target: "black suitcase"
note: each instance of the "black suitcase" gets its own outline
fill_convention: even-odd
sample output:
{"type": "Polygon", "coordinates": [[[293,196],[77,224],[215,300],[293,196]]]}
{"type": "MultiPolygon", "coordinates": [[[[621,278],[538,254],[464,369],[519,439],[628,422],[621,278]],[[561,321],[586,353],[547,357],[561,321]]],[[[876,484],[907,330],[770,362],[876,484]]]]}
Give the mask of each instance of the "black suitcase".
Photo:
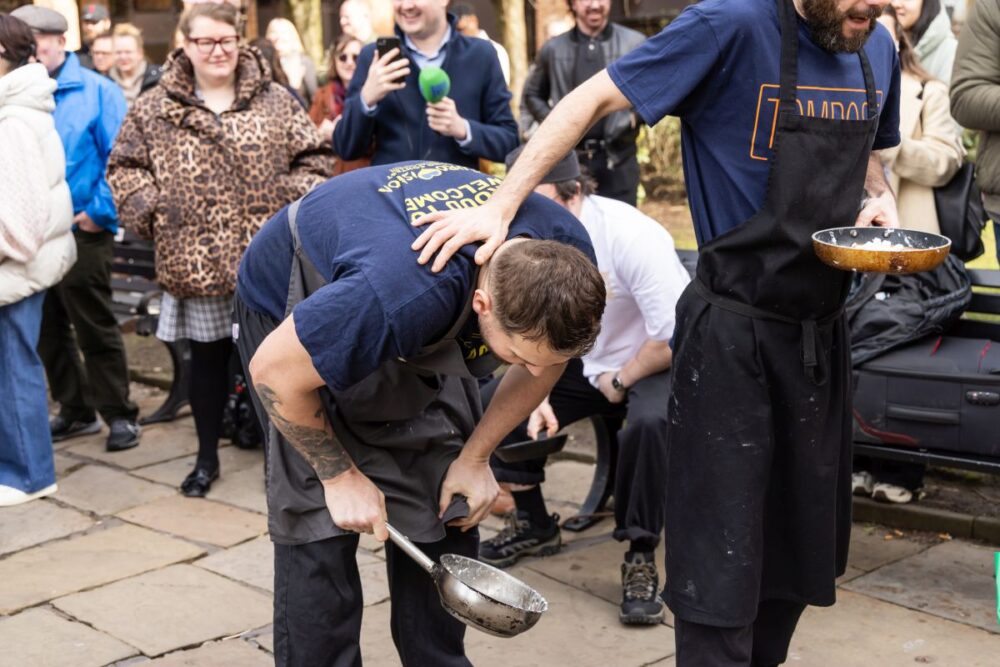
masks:
{"type": "Polygon", "coordinates": [[[855,441],[890,445],[918,450],[937,450],[1000,458],[1000,342],[950,336],[925,338],[877,357],[854,368],[855,441]]]}

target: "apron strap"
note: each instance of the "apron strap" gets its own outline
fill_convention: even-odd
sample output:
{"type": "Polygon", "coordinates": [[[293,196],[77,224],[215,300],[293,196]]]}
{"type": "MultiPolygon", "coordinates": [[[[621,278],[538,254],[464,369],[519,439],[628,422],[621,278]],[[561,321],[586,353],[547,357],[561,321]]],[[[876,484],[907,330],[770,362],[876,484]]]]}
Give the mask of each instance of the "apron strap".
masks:
{"type": "Polygon", "coordinates": [[[779,112],[797,114],[796,96],[797,92],[798,34],[797,15],[792,0],[778,0],[778,6],[781,40],[780,69],[779,112]]]}
{"type": "Polygon", "coordinates": [[[867,119],[875,118],[879,113],[876,91],[876,87],[869,60],[865,52],[864,47],[858,51],[862,67],[864,77],[868,107],[868,112],[867,119]]]}
{"type": "Polygon", "coordinates": [[[289,231],[292,239],[293,251],[285,309],[286,319],[297,304],[325,285],[326,281],[303,251],[297,224],[297,214],[303,198],[299,198],[289,206],[287,214],[289,231]]]}
{"type": "Polygon", "coordinates": [[[830,324],[843,315],[844,311],[843,306],[824,318],[800,320],[765,310],[714,293],[697,277],[692,281],[695,291],[708,303],[733,313],[752,319],[775,321],[800,327],[800,353],[805,374],[815,386],[824,386],[829,378],[829,369],[820,363],[823,357],[818,334],[819,327],[830,324]]]}

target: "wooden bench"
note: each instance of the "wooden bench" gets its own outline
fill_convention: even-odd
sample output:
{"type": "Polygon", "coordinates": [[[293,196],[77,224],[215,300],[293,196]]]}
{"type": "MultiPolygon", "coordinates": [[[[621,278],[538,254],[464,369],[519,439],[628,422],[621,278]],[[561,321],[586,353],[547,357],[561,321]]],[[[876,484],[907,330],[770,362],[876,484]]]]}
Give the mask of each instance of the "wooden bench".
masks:
{"type": "MultiPolygon", "coordinates": [[[[135,333],[141,336],[155,335],[159,314],[158,303],[163,291],[155,281],[155,263],[153,245],[126,231],[123,238],[115,242],[112,270],[112,306],[122,333],[135,333]]],[[[140,423],[145,424],[170,421],[176,418],[180,409],[188,403],[188,390],[190,371],[190,351],[186,340],[165,344],[170,355],[173,371],[173,376],[168,395],[162,405],[151,414],[140,419],[140,423]]]]}

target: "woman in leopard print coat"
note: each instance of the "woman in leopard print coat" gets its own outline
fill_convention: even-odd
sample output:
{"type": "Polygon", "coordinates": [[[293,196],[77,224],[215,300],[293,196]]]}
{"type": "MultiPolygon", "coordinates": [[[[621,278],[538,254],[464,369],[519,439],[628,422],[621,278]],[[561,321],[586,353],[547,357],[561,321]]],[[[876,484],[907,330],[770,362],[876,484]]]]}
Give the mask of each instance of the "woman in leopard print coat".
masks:
{"type": "Polygon", "coordinates": [[[190,339],[192,355],[190,400],[200,443],[195,469],[180,486],[185,495],[203,496],[219,473],[217,450],[224,404],[229,391],[228,364],[231,352],[231,304],[239,261],[250,240],[270,216],[332,175],[333,159],[302,107],[283,86],[272,83],[270,69],[257,50],[238,46],[237,15],[230,4],[197,4],[186,12],[179,25],[185,44],[169,56],[160,84],[138,98],[126,117],[109,160],[108,175],[120,219],[129,230],[155,243],[157,279],[164,289],[157,336],[165,340],[190,339]]]}

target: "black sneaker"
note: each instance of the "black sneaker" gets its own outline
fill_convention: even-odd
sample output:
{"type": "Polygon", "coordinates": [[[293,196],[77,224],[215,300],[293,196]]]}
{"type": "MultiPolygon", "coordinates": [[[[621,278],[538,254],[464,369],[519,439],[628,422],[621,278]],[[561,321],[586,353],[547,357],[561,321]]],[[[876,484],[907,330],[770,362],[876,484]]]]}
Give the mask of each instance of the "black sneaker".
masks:
{"type": "Polygon", "coordinates": [[[558,514],[553,514],[550,526],[544,529],[531,525],[526,512],[518,511],[507,515],[507,524],[497,536],[480,544],[479,559],[487,564],[501,568],[512,565],[521,558],[528,555],[545,556],[556,554],[561,547],[561,538],[558,514]]]}
{"type": "Polygon", "coordinates": [[[631,559],[626,558],[621,567],[623,592],[619,618],[622,623],[628,625],[652,625],[661,623],[664,618],[663,604],[658,595],[658,576],[653,553],[634,552],[631,559]]]}
{"type": "Polygon", "coordinates": [[[52,441],[56,442],[76,437],[93,434],[99,432],[101,428],[101,422],[96,418],[92,421],[70,421],[61,416],[55,416],[50,421],[50,428],[52,441]]]}
{"type": "Polygon", "coordinates": [[[141,429],[139,425],[136,421],[125,419],[113,419],[109,425],[110,433],[106,442],[106,450],[110,452],[120,451],[132,448],[139,444],[141,429]]]}

